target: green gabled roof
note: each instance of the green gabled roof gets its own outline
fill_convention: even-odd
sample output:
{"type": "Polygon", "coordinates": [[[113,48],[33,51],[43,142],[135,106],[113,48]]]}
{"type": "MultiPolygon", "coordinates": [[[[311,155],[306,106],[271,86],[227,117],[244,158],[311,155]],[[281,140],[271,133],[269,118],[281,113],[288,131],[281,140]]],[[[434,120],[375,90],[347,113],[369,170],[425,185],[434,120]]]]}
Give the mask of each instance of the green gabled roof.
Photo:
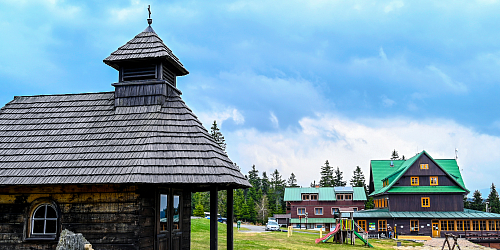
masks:
{"type": "MultiPolygon", "coordinates": [[[[334,187],[305,188],[295,187],[291,187],[289,188],[285,188],[284,201],[302,201],[302,194],[318,194],[318,201],[336,201],[336,195],[334,187]]],[[[367,198],[363,187],[354,187],[352,192],[353,196],[353,200],[361,201],[365,201],[367,198]]]]}
{"type": "Polygon", "coordinates": [[[353,187],[353,200],[356,201],[366,201],[367,199],[364,187],[353,187]]]}
{"type": "Polygon", "coordinates": [[[493,213],[489,213],[475,210],[468,209],[464,209],[464,211],[451,211],[441,212],[433,211],[411,212],[406,211],[404,212],[389,212],[388,209],[373,209],[360,211],[354,213],[353,217],[357,219],[364,218],[417,218],[440,219],[500,219],[500,214],[493,213]]]}
{"type": "MultiPolygon", "coordinates": [[[[449,188],[444,188],[444,192],[470,192],[465,187],[462,177],[455,159],[449,159],[435,160],[425,151],[425,150],[406,160],[371,160],[371,171],[374,183],[374,191],[369,195],[376,195],[386,193],[384,192],[396,193],[396,190],[402,190],[402,192],[411,192],[406,189],[400,189],[393,186],[401,177],[414,163],[414,162],[424,154],[430,159],[435,162],[437,166],[441,168],[446,174],[460,186],[454,189],[458,191],[453,191],[449,188]],[[383,187],[383,180],[389,180],[389,185],[383,187]],[[393,167],[390,166],[391,162],[393,163],[393,167]]],[[[417,188],[412,190],[420,190],[415,192],[426,192],[425,186],[414,186],[417,188]]],[[[444,186],[436,186],[437,190],[438,189],[444,186]]],[[[428,190],[436,190],[432,188],[428,190]]]]}
{"type": "MultiPolygon", "coordinates": [[[[308,218],[307,221],[307,223],[336,223],[336,220],[333,218],[308,218]]],[[[306,219],[304,218],[301,219],[297,218],[291,218],[290,221],[290,223],[306,223],[306,219]]]]}
{"type": "Polygon", "coordinates": [[[455,193],[460,192],[464,193],[467,191],[465,191],[461,188],[457,186],[396,186],[391,188],[391,189],[386,192],[391,193],[447,193],[451,192],[455,193]]]}
{"type": "MultiPolygon", "coordinates": [[[[394,183],[398,180],[425,151],[422,152],[406,160],[392,161],[393,167],[390,166],[392,160],[377,161],[377,166],[375,166],[379,168],[379,178],[375,178],[374,174],[374,183],[375,191],[369,195],[374,195],[383,193],[390,189],[394,183]],[[382,180],[389,179],[389,185],[384,188],[382,180]],[[397,166],[395,162],[398,162],[398,166],[397,166]]],[[[374,170],[373,161],[372,160],[372,174],[374,170]]]]}

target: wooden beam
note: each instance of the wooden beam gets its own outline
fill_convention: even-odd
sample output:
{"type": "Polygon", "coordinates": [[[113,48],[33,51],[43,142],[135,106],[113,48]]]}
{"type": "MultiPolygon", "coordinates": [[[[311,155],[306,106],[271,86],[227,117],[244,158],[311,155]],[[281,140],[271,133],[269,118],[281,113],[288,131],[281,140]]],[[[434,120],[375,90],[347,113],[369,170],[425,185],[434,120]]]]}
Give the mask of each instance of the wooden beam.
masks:
{"type": "Polygon", "coordinates": [[[233,189],[228,189],[227,192],[227,250],[232,250],[234,249],[233,238],[233,219],[234,215],[233,214],[233,189]]]}
{"type": "Polygon", "coordinates": [[[215,186],[211,188],[210,195],[210,249],[213,250],[218,250],[218,197],[218,190],[217,186],[215,186]]]}

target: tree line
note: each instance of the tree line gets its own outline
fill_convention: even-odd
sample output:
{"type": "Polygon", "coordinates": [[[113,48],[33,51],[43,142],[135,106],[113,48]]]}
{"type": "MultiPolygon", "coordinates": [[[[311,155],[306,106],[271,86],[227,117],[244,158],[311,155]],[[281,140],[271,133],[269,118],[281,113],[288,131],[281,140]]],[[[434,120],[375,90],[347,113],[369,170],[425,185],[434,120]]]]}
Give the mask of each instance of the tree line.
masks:
{"type": "Polygon", "coordinates": [[[492,213],[500,213],[500,201],[498,192],[496,190],[496,186],[492,183],[490,188],[490,192],[487,198],[488,199],[483,199],[481,193],[478,189],[474,191],[472,201],[468,201],[467,197],[464,197],[464,208],[476,210],[481,211],[486,211],[486,206],[488,202],[488,211],[492,213]]]}

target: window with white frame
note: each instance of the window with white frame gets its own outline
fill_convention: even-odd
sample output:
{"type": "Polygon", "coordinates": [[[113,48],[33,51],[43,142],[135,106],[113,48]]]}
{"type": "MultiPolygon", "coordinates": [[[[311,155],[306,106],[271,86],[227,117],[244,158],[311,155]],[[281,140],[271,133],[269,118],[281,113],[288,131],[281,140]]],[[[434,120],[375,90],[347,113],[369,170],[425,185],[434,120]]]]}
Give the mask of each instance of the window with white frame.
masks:
{"type": "Polygon", "coordinates": [[[30,232],[32,237],[39,237],[43,238],[50,237],[55,237],[57,233],[57,223],[58,217],[56,209],[51,204],[45,203],[37,206],[34,210],[31,216],[30,221],[31,228],[30,232]]]}
{"type": "Polygon", "coordinates": [[[297,215],[305,215],[306,211],[305,207],[301,207],[297,208],[297,215]]]}
{"type": "Polygon", "coordinates": [[[323,208],[321,207],[316,207],[315,210],[315,215],[323,215],[323,208]]]}

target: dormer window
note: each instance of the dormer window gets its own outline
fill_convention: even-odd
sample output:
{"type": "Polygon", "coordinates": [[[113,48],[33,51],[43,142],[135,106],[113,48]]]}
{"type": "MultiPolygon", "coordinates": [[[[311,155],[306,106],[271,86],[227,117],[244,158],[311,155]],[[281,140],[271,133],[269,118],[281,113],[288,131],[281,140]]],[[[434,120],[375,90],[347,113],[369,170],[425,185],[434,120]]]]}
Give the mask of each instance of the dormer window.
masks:
{"type": "Polygon", "coordinates": [[[383,187],[390,185],[389,184],[389,180],[387,179],[388,180],[384,180],[383,183],[383,187]]]}
{"type": "Polygon", "coordinates": [[[317,200],[318,198],[318,194],[302,194],[302,200],[317,200]]]}

